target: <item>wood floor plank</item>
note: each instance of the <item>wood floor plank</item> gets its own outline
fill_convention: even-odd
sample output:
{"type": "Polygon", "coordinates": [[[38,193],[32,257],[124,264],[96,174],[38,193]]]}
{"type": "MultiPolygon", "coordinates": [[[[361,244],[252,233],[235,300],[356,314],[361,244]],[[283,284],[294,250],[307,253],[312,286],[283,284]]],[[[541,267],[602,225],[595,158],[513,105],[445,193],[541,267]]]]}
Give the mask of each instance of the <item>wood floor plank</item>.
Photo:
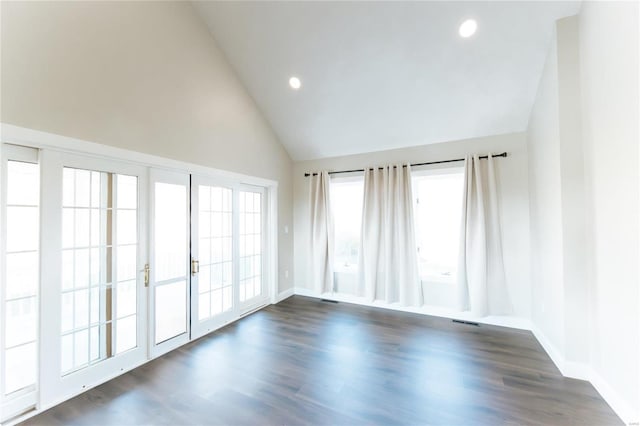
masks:
{"type": "Polygon", "coordinates": [[[294,296],[278,304],[264,309],[28,420],[24,425],[197,425],[358,425],[363,424],[398,425],[620,425],[620,420],[589,383],[563,377],[530,332],[493,326],[459,324],[446,319],[294,296]]]}

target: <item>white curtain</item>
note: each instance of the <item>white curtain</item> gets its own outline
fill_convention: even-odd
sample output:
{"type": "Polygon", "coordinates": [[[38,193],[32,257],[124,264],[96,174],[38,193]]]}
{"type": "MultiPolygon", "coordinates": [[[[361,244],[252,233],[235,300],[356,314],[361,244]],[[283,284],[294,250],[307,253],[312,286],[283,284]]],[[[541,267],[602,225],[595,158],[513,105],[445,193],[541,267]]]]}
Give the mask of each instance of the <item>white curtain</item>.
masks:
{"type": "Polygon", "coordinates": [[[310,211],[311,215],[310,226],[311,231],[310,242],[311,263],[310,268],[310,281],[313,285],[313,289],[319,293],[330,292],[333,290],[333,246],[334,242],[333,233],[333,227],[330,200],[330,178],[327,171],[324,171],[310,177],[310,211]]]}
{"type": "Polygon", "coordinates": [[[419,278],[414,228],[410,165],[409,164],[367,169],[365,173],[361,245],[359,267],[359,295],[371,300],[383,300],[389,303],[399,302],[406,306],[418,306],[423,303],[422,290],[419,278]]]}
{"type": "Polygon", "coordinates": [[[474,315],[481,316],[507,314],[512,311],[505,280],[501,241],[500,220],[499,216],[494,162],[490,152],[487,160],[481,160],[478,155],[465,156],[465,176],[459,264],[458,272],[459,308],[463,310],[470,310],[474,315]]]}

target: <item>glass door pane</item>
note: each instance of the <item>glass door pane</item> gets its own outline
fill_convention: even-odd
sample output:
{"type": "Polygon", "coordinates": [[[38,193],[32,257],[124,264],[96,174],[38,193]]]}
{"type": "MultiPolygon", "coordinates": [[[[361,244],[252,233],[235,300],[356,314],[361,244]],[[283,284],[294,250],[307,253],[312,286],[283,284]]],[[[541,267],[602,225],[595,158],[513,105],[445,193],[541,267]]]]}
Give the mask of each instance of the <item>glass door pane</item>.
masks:
{"type": "Polygon", "coordinates": [[[152,248],[151,277],[153,317],[153,342],[155,354],[169,350],[188,340],[189,266],[189,175],[152,170],[152,248]]]}
{"type": "Polygon", "coordinates": [[[241,190],[238,194],[239,200],[238,204],[239,224],[239,282],[238,286],[240,303],[246,304],[253,299],[259,298],[263,296],[263,201],[263,192],[257,188],[255,191],[249,190],[241,190]]]}
{"type": "Polygon", "coordinates": [[[192,180],[192,257],[196,263],[192,271],[192,317],[193,335],[201,335],[227,320],[234,307],[234,282],[233,253],[234,245],[233,190],[228,187],[209,185],[206,179],[195,176],[192,180]]]}
{"type": "Polygon", "coordinates": [[[62,186],[62,267],[61,308],[61,375],[66,375],[107,359],[138,346],[137,331],[138,202],[138,177],[120,174],[64,167],[62,186]]]}
{"type": "Polygon", "coordinates": [[[0,215],[3,219],[1,243],[0,278],[1,323],[0,338],[2,345],[0,349],[0,422],[35,403],[35,391],[37,378],[39,267],[40,172],[38,162],[38,151],[34,149],[7,146],[3,148],[5,159],[2,164],[2,211],[0,215]],[[33,398],[23,398],[28,394],[34,394],[33,398]]]}

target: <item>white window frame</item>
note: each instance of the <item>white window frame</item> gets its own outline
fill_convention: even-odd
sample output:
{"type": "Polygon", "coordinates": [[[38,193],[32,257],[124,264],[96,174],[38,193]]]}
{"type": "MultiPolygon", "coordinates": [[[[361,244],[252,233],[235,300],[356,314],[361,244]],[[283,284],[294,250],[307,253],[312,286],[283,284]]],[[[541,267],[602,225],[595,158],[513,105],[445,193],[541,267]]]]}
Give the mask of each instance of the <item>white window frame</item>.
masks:
{"type": "MultiPolygon", "coordinates": [[[[454,174],[464,174],[464,166],[460,165],[438,165],[427,168],[418,170],[412,169],[412,187],[414,192],[412,195],[414,206],[414,216],[416,213],[418,204],[418,195],[415,191],[416,186],[414,182],[422,177],[447,175],[454,174]]],[[[447,280],[430,276],[424,278],[420,272],[420,280],[423,285],[433,284],[447,286],[454,286],[455,283],[452,283],[447,280]]],[[[416,234],[419,228],[419,224],[415,220],[416,234]]],[[[418,245],[418,240],[416,240],[416,244],[418,245]]]]}
{"type": "MultiPolygon", "coordinates": [[[[10,144],[1,144],[0,149],[0,276],[4,278],[5,270],[7,225],[5,220],[7,203],[7,161],[20,161],[35,164],[40,164],[39,150],[34,148],[10,144]]],[[[0,422],[4,421],[36,406],[39,387],[39,362],[36,366],[36,379],[34,385],[17,391],[8,396],[4,395],[4,380],[0,381],[0,422]]],[[[0,329],[0,376],[4,377],[4,325],[0,329]]],[[[0,286],[0,323],[4,321],[5,287],[0,286]]],[[[40,331],[38,325],[36,332],[36,352],[40,349],[40,331]]],[[[38,288],[37,297],[38,305],[42,295],[38,288]]],[[[40,312],[38,312],[38,324],[40,323],[40,312]]],[[[42,256],[41,247],[39,247],[39,256],[42,256]]],[[[43,207],[39,205],[40,213],[43,207]]],[[[39,188],[40,195],[43,192],[39,188]]]]}
{"type": "MultiPolygon", "coordinates": [[[[147,258],[147,229],[143,226],[138,226],[137,303],[137,347],[74,372],[63,375],[61,369],[61,303],[41,303],[41,343],[40,348],[41,382],[40,403],[44,406],[50,406],[77,394],[91,387],[95,384],[103,382],[134,366],[141,365],[147,358],[146,342],[147,296],[143,281],[142,266],[147,258]]],[[[41,190],[42,228],[47,230],[47,238],[41,238],[41,300],[60,300],[61,295],[62,235],[62,176],[64,167],[124,174],[138,177],[138,224],[142,225],[147,214],[147,201],[143,194],[147,194],[147,170],[143,167],[107,159],[43,150],[41,166],[42,192],[41,190]]]]}

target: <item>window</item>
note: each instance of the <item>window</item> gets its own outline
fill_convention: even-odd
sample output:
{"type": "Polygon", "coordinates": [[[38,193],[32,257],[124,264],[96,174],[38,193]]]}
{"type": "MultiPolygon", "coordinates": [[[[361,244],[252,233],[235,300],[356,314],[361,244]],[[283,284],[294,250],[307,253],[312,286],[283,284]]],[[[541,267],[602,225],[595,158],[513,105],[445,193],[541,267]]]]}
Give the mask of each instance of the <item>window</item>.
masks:
{"type": "Polygon", "coordinates": [[[2,384],[4,395],[10,395],[18,391],[35,386],[36,380],[39,260],[39,164],[9,160],[6,164],[6,231],[5,260],[6,270],[2,280],[5,291],[3,311],[4,337],[2,376],[4,380],[2,384]]]}
{"type": "Polygon", "coordinates": [[[240,303],[246,301],[262,294],[262,193],[249,191],[239,191],[238,195],[239,199],[239,294],[240,303]]]}
{"type": "Polygon", "coordinates": [[[199,261],[200,265],[199,274],[199,299],[198,320],[204,320],[223,312],[229,311],[232,307],[233,283],[232,238],[232,189],[221,187],[199,185],[199,261]]]}
{"type": "MultiPolygon", "coordinates": [[[[364,181],[362,177],[355,178],[340,178],[331,180],[331,205],[334,223],[335,244],[334,249],[334,273],[339,274],[345,273],[352,274],[357,274],[359,255],[364,187],[364,181]]],[[[340,286],[340,275],[337,275],[336,286],[340,286]]]]}
{"type": "Polygon", "coordinates": [[[457,270],[463,194],[464,172],[462,168],[434,170],[423,172],[414,172],[413,182],[415,227],[418,252],[420,277],[423,282],[455,283],[457,276],[457,270]]]}
{"type": "Polygon", "coordinates": [[[63,171],[63,189],[61,329],[62,346],[61,369],[63,375],[80,369],[131,349],[137,347],[137,253],[138,225],[137,210],[138,198],[137,177],[65,167],[63,171]]]}

